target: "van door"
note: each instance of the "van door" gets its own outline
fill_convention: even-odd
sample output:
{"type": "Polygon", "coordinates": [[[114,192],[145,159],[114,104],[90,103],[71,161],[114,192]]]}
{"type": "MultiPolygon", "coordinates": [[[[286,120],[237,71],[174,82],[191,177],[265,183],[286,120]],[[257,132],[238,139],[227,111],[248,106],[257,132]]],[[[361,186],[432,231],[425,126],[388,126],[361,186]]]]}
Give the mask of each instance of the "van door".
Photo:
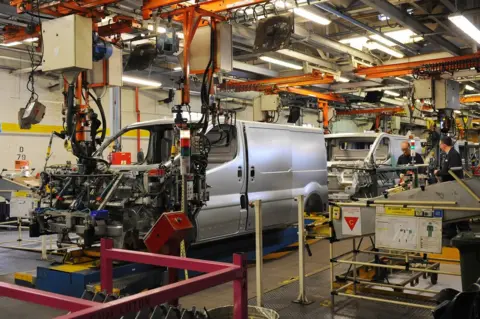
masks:
{"type": "Polygon", "coordinates": [[[208,164],[206,178],[207,185],[209,186],[210,199],[198,214],[196,218],[197,226],[197,242],[201,242],[218,238],[227,237],[237,234],[241,230],[245,231],[248,208],[248,204],[246,196],[246,172],[244,142],[244,138],[242,125],[239,121],[236,126],[228,125],[221,125],[214,127],[206,134],[211,146],[208,158],[208,164]]]}
{"type": "MultiPolygon", "coordinates": [[[[262,200],[262,209],[263,223],[264,227],[271,227],[277,225],[283,225],[289,222],[292,208],[292,159],[291,140],[288,127],[278,125],[271,125],[251,122],[253,123],[244,123],[245,127],[245,135],[247,148],[248,180],[247,188],[249,201],[262,200]]],[[[254,209],[248,210],[247,229],[254,229],[255,225],[254,209]]]]}

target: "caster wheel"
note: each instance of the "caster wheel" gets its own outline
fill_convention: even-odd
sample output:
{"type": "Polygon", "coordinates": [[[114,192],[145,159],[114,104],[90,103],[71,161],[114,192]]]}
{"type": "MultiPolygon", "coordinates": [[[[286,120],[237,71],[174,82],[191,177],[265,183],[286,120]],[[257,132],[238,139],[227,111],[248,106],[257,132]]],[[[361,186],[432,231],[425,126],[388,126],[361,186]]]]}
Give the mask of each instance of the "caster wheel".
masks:
{"type": "Polygon", "coordinates": [[[415,287],[417,285],[417,281],[416,280],[412,280],[411,282],[410,280],[410,285],[411,287],[415,287]]]}
{"type": "Polygon", "coordinates": [[[423,273],[422,275],[423,279],[427,279],[428,276],[427,273],[423,273]]]}
{"type": "Polygon", "coordinates": [[[431,276],[431,283],[434,285],[436,285],[438,281],[438,274],[432,273],[431,276]]]}

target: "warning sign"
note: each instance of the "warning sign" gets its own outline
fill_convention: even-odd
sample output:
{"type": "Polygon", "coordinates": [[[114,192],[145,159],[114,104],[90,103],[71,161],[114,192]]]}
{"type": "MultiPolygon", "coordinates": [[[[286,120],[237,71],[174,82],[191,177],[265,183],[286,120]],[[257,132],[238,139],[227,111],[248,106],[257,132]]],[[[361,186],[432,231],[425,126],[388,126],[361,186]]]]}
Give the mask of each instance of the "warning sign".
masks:
{"type": "Polygon", "coordinates": [[[413,208],[395,207],[385,207],[385,214],[390,215],[397,215],[410,216],[414,216],[415,214],[415,209],[413,208]]]}
{"type": "Polygon", "coordinates": [[[361,220],[360,207],[342,207],[342,235],[362,235],[361,228],[361,220]]]}

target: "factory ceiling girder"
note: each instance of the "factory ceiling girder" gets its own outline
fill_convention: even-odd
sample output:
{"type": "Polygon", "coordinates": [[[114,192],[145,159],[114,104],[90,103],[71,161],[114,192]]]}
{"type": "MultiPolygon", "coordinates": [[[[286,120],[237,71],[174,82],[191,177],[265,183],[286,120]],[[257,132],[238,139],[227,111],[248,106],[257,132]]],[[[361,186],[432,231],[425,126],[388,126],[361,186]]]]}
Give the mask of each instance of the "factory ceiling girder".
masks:
{"type": "MultiPolygon", "coordinates": [[[[360,0],[371,7],[376,9],[383,14],[393,19],[403,26],[410,29],[414,32],[418,34],[428,34],[432,33],[432,30],[411,16],[406,12],[401,10],[387,1],[385,0],[360,0]]],[[[440,35],[435,34],[428,37],[429,41],[441,47],[447,51],[455,55],[460,55],[462,50],[444,38],[440,35]]]]}

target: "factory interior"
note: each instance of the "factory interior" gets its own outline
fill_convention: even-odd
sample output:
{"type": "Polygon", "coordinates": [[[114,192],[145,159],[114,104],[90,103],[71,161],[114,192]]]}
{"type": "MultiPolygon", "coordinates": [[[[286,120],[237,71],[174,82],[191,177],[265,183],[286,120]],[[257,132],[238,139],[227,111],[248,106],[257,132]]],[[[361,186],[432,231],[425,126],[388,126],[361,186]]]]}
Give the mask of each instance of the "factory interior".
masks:
{"type": "Polygon", "coordinates": [[[0,0],[0,198],[0,318],[45,319],[351,319],[480,319],[480,7],[478,0],[0,0]]]}

